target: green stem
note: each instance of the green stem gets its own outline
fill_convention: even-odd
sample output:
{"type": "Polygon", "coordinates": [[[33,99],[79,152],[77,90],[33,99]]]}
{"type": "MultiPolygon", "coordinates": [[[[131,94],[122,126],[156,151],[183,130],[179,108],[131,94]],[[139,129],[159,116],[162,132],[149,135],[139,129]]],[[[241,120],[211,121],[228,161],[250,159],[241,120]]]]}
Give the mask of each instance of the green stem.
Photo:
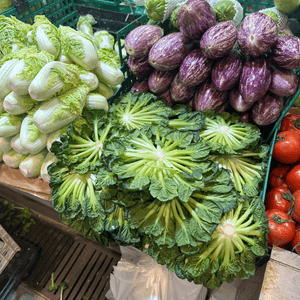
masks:
{"type": "Polygon", "coordinates": [[[190,174],[194,173],[193,172],[193,171],[181,165],[174,160],[170,158],[169,160],[173,161],[172,162],[171,164],[181,170],[190,174]]]}
{"type": "Polygon", "coordinates": [[[88,141],[78,136],[74,136],[76,137],[72,137],[79,142],[81,142],[83,144],[89,144],[94,141],[89,140],[91,141],[88,141]]]}
{"type": "Polygon", "coordinates": [[[238,235],[236,235],[232,237],[231,240],[232,242],[239,251],[239,252],[243,252],[245,249],[246,248],[244,244],[238,235]]]}

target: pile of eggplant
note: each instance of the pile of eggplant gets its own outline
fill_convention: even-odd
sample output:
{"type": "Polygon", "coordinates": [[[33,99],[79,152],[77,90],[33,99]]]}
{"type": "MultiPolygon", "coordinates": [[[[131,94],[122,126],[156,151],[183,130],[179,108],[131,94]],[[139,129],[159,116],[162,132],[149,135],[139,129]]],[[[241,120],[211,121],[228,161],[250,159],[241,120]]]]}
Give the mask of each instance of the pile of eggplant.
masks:
{"type": "Polygon", "coordinates": [[[269,15],[259,12],[254,12],[245,17],[238,29],[232,21],[217,22],[215,15],[209,3],[204,0],[190,0],[179,8],[177,16],[179,31],[164,35],[162,28],[155,25],[143,25],[136,28],[128,34],[125,40],[125,49],[129,55],[128,66],[138,80],[132,89],[142,92],[150,91],[155,94],[165,97],[170,106],[179,103],[189,103],[194,109],[203,111],[210,110],[220,111],[233,110],[239,113],[243,121],[251,121],[258,125],[263,126],[271,124],[277,120],[282,111],[285,97],[292,95],[297,91],[299,84],[295,69],[300,69],[300,40],[294,36],[280,35],[276,22],[269,15]]]}

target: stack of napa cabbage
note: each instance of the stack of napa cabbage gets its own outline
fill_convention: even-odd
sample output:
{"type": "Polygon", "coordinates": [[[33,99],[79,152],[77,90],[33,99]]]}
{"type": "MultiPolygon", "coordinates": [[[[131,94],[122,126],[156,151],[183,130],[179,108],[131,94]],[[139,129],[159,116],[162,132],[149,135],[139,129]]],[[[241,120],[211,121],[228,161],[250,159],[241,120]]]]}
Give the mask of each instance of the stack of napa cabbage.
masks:
{"type": "Polygon", "coordinates": [[[94,18],[90,15],[80,17],[77,26],[77,30],[64,26],[56,27],[44,16],[36,16],[33,25],[26,24],[13,17],[9,18],[1,15],[0,22],[0,158],[4,163],[13,168],[19,168],[23,175],[27,177],[40,177],[49,183],[50,179],[46,168],[57,159],[51,152],[51,144],[65,132],[70,122],[80,127],[84,122],[81,116],[83,108],[100,108],[108,110],[107,99],[111,98],[124,80],[124,76],[120,68],[120,62],[117,47],[114,43],[114,37],[106,31],[101,31],[94,34],[92,26],[95,22],[94,18]]]}

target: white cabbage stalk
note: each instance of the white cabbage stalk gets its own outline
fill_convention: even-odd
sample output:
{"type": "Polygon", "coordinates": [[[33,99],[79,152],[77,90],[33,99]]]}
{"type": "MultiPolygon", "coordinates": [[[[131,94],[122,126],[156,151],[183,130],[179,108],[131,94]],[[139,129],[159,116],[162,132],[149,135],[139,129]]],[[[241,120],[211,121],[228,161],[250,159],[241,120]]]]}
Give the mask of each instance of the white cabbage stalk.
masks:
{"type": "Polygon", "coordinates": [[[0,116],[0,137],[10,137],[15,135],[20,132],[20,130],[23,118],[19,116],[14,116],[7,113],[2,113],[0,116]]]}
{"type": "Polygon", "coordinates": [[[34,116],[30,115],[27,115],[23,120],[20,132],[20,140],[21,146],[31,154],[36,154],[43,150],[47,146],[48,134],[44,134],[38,130],[38,128],[34,125],[32,120],[34,116]]]}
{"type": "Polygon", "coordinates": [[[33,114],[33,122],[41,132],[45,133],[49,133],[59,129],[67,125],[76,119],[81,113],[84,106],[89,89],[88,85],[81,85],[76,88],[68,92],[42,104],[37,111],[33,114]]]}
{"type": "Polygon", "coordinates": [[[7,153],[12,149],[11,144],[11,139],[13,138],[9,137],[7,138],[0,138],[0,152],[3,153],[7,153]]]}
{"type": "Polygon", "coordinates": [[[88,36],[81,33],[69,27],[64,26],[60,26],[59,29],[62,50],[65,54],[68,57],[77,64],[84,68],[86,70],[92,70],[96,68],[98,62],[98,58],[97,49],[92,40],[88,36]]]}
{"type": "Polygon", "coordinates": [[[118,91],[121,87],[121,84],[119,84],[115,86],[110,86],[110,87],[114,92],[118,91]]]}
{"type": "Polygon", "coordinates": [[[13,68],[9,78],[9,88],[13,91],[19,95],[24,95],[28,94],[28,88],[31,82],[31,80],[21,80],[17,78],[17,75],[21,73],[26,66],[24,59],[21,59],[13,68]]]}
{"type": "Polygon", "coordinates": [[[103,109],[107,111],[108,111],[108,104],[107,99],[103,96],[99,94],[93,93],[89,94],[88,94],[86,99],[85,108],[90,109],[103,109]]]}
{"type": "Polygon", "coordinates": [[[85,16],[80,16],[80,17],[77,24],[77,31],[81,31],[83,33],[88,35],[93,36],[93,30],[92,25],[94,25],[97,23],[92,15],[88,14],[85,16]]]}
{"type": "Polygon", "coordinates": [[[23,147],[22,146],[20,142],[20,134],[18,134],[14,136],[11,140],[10,144],[12,149],[21,154],[29,154],[29,152],[23,147]]]}
{"type": "Polygon", "coordinates": [[[33,25],[32,37],[33,41],[37,46],[40,50],[44,50],[53,55],[55,60],[57,58],[60,52],[61,48],[59,36],[57,27],[48,20],[45,16],[41,15],[37,15],[36,17],[35,15],[35,21],[33,25]]]}
{"type": "Polygon", "coordinates": [[[65,54],[61,52],[57,59],[57,61],[59,61],[66,64],[72,64],[72,62],[65,54]]]}
{"type": "Polygon", "coordinates": [[[77,73],[75,69],[68,68],[68,65],[58,61],[54,61],[45,65],[40,71],[34,79],[30,85],[28,90],[31,98],[37,101],[43,101],[48,99],[52,97],[57,94],[61,94],[71,89],[75,88],[80,80],[79,74],[77,73]]]}
{"type": "Polygon", "coordinates": [[[108,31],[104,30],[100,31],[96,31],[94,34],[94,38],[95,44],[98,49],[102,49],[105,48],[113,50],[114,44],[114,38],[108,31]]]}
{"type": "MultiPolygon", "coordinates": [[[[29,93],[28,89],[31,83],[35,78],[39,72],[45,65],[53,60],[53,56],[45,51],[36,52],[36,50],[27,50],[32,52],[30,52],[22,59],[15,65],[10,75],[9,81],[9,85],[10,89],[18,95],[25,95],[29,93]]],[[[33,47],[27,49],[35,49],[33,47]]]]}
{"type": "Polygon", "coordinates": [[[49,152],[51,152],[51,148],[52,144],[56,141],[60,141],[60,136],[66,132],[68,126],[66,126],[62,128],[50,133],[48,139],[47,144],[47,148],[49,152]]]}
{"type": "MultiPolygon", "coordinates": [[[[118,43],[118,42],[117,40],[114,46],[114,50],[120,57],[120,52],[119,48],[120,50],[118,43]]],[[[127,55],[127,53],[124,47],[121,50],[121,54],[124,59],[127,55]]],[[[125,41],[126,40],[122,39],[119,41],[121,42],[121,46],[124,46],[125,42],[125,41]]]]}
{"type": "Polygon", "coordinates": [[[100,81],[97,89],[97,91],[98,93],[103,96],[107,99],[109,99],[114,95],[114,91],[107,85],[101,82],[100,81]]]}
{"type": "Polygon", "coordinates": [[[96,66],[95,72],[100,82],[102,82],[112,86],[115,86],[123,82],[124,80],[124,75],[121,70],[117,67],[114,67],[107,64],[103,62],[99,61],[98,60],[97,68],[96,66]]]}
{"type": "Polygon", "coordinates": [[[3,105],[4,110],[12,115],[19,115],[24,113],[32,109],[35,104],[35,101],[28,95],[20,96],[13,92],[12,92],[6,96],[4,100],[3,105]]]}
{"type": "Polygon", "coordinates": [[[39,176],[41,169],[43,163],[48,152],[45,150],[37,154],[33,155],[31,154],[29,155],[20,163],[19,168],[21,172],[25,177],[29,177],[30,178],[39,176]]]}
{"type": "Polygon", "coordinates": [[[33,44],[32,34],[32,30],[28,32],[27,36],[28,42],[29,44],[33,44]]]}
{"type": "Polygon", "coordinates": [[[94,73],[90,72],[86,72],[84,73],[79,74],[80,79],[85,82],[87,82],[88,86],[89,86],[89,90],[90,92],[96,90],[99,84],[99,81],[97,77],[94,73]]]}
{"type": "Polygon", "coordinates": [[[46,182],[50,183],[51,177],[49,174],[47,169],[49,165],[58,161],[58,160],[55,155],[50,152],[49,152],[46,157],[41,167],[40,175],[42,179],[46,182]]]}
{"type": "Polygon", "coordinates": [[[15,150],[11,150],[7,153],[3,154],[3,160],[6,165],[12,168],[18,168],[20,164],[28,155],[26,154],[21,154],[15,151],[15,150]]]}
{"type": "Polygon", "coordinates": [[[12,71],[14,67],[19,61],[18,59],[13,59],[5,62],[4,63],[1,67],[0,70],[0,99],[4,99],[6,95],[8,95],[11,91],[11,89],[9,87],[9,82],[10,74],[12,71]]]}

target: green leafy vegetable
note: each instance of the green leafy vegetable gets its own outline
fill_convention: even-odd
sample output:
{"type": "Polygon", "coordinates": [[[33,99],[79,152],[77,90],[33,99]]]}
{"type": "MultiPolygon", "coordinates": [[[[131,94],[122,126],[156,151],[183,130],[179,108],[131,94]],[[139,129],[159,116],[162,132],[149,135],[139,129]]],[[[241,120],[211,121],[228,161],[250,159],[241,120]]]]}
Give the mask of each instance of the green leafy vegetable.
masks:
{"type": "Polygon", "coordinates": [[[77,30],[83,32],[83,33],[88,35],[93,36],[93,30],[92,25],[94,25],[97,23],[92,15],[88,14],[84,16],[80,16],[78,21],[77,24],[77,30]]]}
{"type": "Polygon", "coordinates": [[[57,284],[55,284],[54,279],[54,273],[52,273],[51,276],[51,284],[48,290],[49,290],[49,292],[55,291],[59,289],[58,288],[57,284]]]}
{"type": "Polygon", "coordinates": [[[260,137],[260,130],[255,126],[248,123],[242,122],[237,118],[233,115],[228,118],[228,114],[226,113],[223,115],[215,115],[205,118],[205,126],[200,132],[201,139],[208,142],[212,146],[212,150],[218,152],[222,154],[236,154],[238,151],[249,147],[258,141],[260,137]]]}
{"type": "Polygon", "coordinates": [[[25,47],[27,43],[27,34],[31,29],[31,25],[22,22],[18,20],[12,15],[10,18],[0,14],[0,48],[1,52],[5,55],[18,50],[25,47]]]}
{"type": "Polygon", "coordinates": [[[47,51],[49,53],[53,55],[55,60],[57,58],[60,52],[60,42],[58,34],[58,30],[56,26],[49,21],[45,16],[41,15],[37,15],[34,19],[34,23],[32,27],[32,31],[31,36],[33,43],[34,44],[41,50],[47,51]]]}
{"type": "Polygon", "coordinates": [[[104,110],[99,110],[94,109],[90,110],[84,110],[83,117],[87,120],[88,124],[83,126],[82,134],[79,134],[72,124],[68,129],[66,133],[61,136],[62,150],[61,152],[59,143],[52,147],[52,149],[59,159],[61,159],[66,165],[75,164],[76,162],[75,170],[80,173],[83,174],[90,170],[94,170],[98,167],[103,166],[103,156],[115,155],[119,155],[123,149],[120,143],[118,143],[118,137],[113,135],[117,132],[115,124],[107,116],[107,112],[104,110]]]}
{"type": "Polygon", "coordinates": [[[141,190],[148,187],[152,196],[162,201],[167,201],[172,199],[177,196],[183,201],[187,201],[192,192],[202,187],[203,183],[202,169],[198,164],[207,159],[211,149],[206,142],[197,143],[193,141],[193,134],[186,132],[174,131],[169,127],[161,125],[153,126],[144,126],[141,131],[136,131],[127,138],[124,143],[126,149],[120,158],[115,160],[110,164],[113,172],[125,180],[126,187],[130,190],[141,190]]]}
{"type": "Polygon", "coordinates": [[[235,187],[242,195],[246,195],[250,197],[256,196],[260,191],[260,186],[265,177],[266,170],[267,166],[267,160],[269,148],[267,145],[261,145],[260,147],[242,151],[238,154],[234,155],[228,155],[216,154],[210,155],[210,159],[216,162],[223,167],[231,171],[232,175],[232,179],[234,183],[235,187]]]}
{"type": "Polygon", "coordinates": [[[63,300],[63,293],[68,287],[68,285],[64,282],[63,282],[58,286],[58,290],[60,291],[60,300],[63,300]]]}
{"type": "MultiPolygon", "coordinates": [[[[107,31],[103,30],[101,31],[97,31],[94,33],[94,37],[95,45],[96,45],[98,49],[109,49],[113,50],[114,48],[114,37],[107,31]]],[[[118,54],[118,52],[115,53],[118,54]]]]}
{"type": "Polygon", "coordinates": [[[256,197],[250,203],[246,200],[240,201],[233,210],[225,214],[220,223],[212,235],[212,240],[206,245],[202,246],[200,252],[187,257],[185,261],[185,267],[189,275],[193,277],[200,277],[199,281],[205,283],[205,285],[211,288],[219,287],[223,281],[231,282],[236,277],[242,279],[246,279],[253,275],[255,271],[254,258],[257,256],[262,256],[266,254],[267,236],[268,227],[264,210],[264,206],[260,198],[256,197]]]}

